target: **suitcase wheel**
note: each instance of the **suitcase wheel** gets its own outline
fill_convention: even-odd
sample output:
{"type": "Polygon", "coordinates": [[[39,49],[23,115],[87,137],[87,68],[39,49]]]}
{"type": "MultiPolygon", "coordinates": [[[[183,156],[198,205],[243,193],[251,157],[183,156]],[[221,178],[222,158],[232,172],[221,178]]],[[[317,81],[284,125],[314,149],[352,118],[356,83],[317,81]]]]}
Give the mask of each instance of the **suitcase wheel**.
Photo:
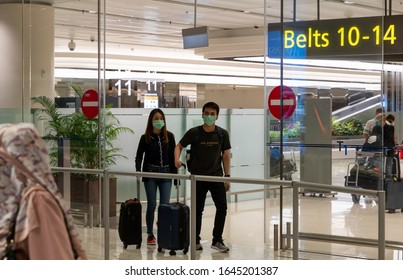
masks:
{"type": "Polygon", "coordinates": [[[388,209],[388,213],[396,213],[395,209],[388,209]]]}
{"type": "Polygon", "coordinates": [[[159,250],[157,251],[161,253],[162,252],[162,248],[160,247],[159,246],[157,250],[159,250]]]}
{"type": "Polygon", "coordinates": [[[123,248],[126,249],[127,249],[128,245],[129,244],[123,243],[123,248]]]}
{"type": "Polygon", "coordinates": [[[169,254],[172,255],[170,256],[176,255],[176,251],[174,250],[170,250],[169,254]]]}
{"type": "Polygon", "coordinates": [[[140,244],[136,246],[136,249],[140,249],[141,248],[141,244],[140,244]]]}
{"type": "Polygon", "coordinates": [[[187,254],[188,250],[188,247],[183,250],[183,254],[187,254]]]}

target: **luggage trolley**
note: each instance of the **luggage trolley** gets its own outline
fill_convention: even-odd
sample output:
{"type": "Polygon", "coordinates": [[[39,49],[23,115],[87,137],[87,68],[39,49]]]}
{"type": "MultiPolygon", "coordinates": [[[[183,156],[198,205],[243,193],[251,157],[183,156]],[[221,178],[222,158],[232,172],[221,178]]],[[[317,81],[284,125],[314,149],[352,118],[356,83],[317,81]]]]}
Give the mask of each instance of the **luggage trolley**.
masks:
{"type": "MultiPolygon", "coordinates": [[[[381,190],[382,188],[383,176],[382,163],[383,151],[367,151],[357,150],[356,152],[355,161],[348,164],[347,169],[347,174],[345,178],[345,186],[348,187],[368,189],[375,190],[381,190]]],[[[360,195],[352,194],[352,201],[355,203],[359,203],[360,199],[360,195]]]]}
{"type": "MultiPolygon", "coordinates": [[[[297,166],[294,152],[291,148],[289,155],[290,154],[289,158],[285,158],[283,155],[283,176],[284,180],[292,180],[292,174],[296,172],[297,170],[297,166]]],[[[276,159],[271,158],[270,163],[270,177],[275,178],[280,177],[280,159],[276,160],[276,159]]]]}

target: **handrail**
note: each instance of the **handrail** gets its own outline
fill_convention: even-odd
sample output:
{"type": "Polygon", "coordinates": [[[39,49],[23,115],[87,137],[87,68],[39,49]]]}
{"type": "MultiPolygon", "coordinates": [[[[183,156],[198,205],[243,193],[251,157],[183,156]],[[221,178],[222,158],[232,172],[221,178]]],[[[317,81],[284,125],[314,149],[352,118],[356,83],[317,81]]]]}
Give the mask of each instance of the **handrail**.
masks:
{"type": "Polygon", "coordinates": [[[72,172],[88,174],[96,174],[100,175],[104,174],[105,170],[103,169],[92,169],[76,168],[58,167],[52,167],[51,169],[52,171],[63,172],[72,172]]]}
{"type": "Polygon", "coordinates": [[[195,218],[196,213],[195,209],[196,203],[196,198],[194,194],[197,181],[220,182],[255,184],[265,185],[267,187],[263,190],[275,189],[279,186],[289,187],[293,188],[293,259],[298,259],[298,253],[299,247],[298,243],[299,237],[299,189],[308,187],[311,189],[328,192],[334,191],[355,194],[374,196],[378,196],[378,259],[385,259],[385,192],[364,189],[344,187],[322,184],[306,182],[288,181],[273,179],[261,179],[234,177],[224,177],[197,175],[188,175],[165,173],[139,172],[125,172],[112,170],[88,169],[70,168],[56,167],[51,169],[53,171],[74,172],[96,174],[102,174],[106,178],[103,180],[104,202],[104,222],[105,232],[104,237],[105,255],[105,259],[109,259],[109,246],[110,242],[109,237],[109,204],[107,199],[109,198],[109,184],[108,180],[110,175],[118,175],[140,177],[149,177],[171,179],[191,180],[191,203],[190,236],[191,240],[190,245],[190,260],[196,259],[196,250],[195,252],[196,238],[195,231],[196,227],[195,218]]]}
{"type": "MultiPolygon", "coordinates": [[[[299,182],[293,181],[292,186],[293,184],[293,259],[298,259],[299,243],[299,214],[298,199],[299,189],[308,187],[311,189],[322,191],[335,191],[353,194],[357,194],[377,196],[378,198],[378,259],[383,260],[385,259],[385,191],[378,191],[354,188],[344,187],[329,185],[313,183],[303,182],[299,182]]],[[[350,240],[359,240],[359,238],[351,237],[350,240]]]]}

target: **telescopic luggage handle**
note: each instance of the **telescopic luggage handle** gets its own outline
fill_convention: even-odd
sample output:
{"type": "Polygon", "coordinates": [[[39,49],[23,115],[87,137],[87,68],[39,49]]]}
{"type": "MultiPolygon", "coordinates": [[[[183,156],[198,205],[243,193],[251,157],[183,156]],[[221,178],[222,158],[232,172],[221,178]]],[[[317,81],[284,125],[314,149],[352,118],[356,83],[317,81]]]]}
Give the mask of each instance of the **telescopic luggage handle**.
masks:
{"type": "MultiPolygon", "coordinates": [[[[177,179],[176,183],[177,197],[177,203],[179,203],[180,197],[180,179],[177,179]]],[[[186,170],[186,166],[183,162],[182,165],[183,169],[184,167],[184,173],[186,170]]],[[[178,175],[180,172],[180,168],[178,168],[178,175]]],[[[184,198],[184,202],[186,199],[186,195],[184,198]]],[[[184,183],[184,188],[186,187],[184,183]]]]}
{"type": "Polygon", "coordinates": [[[142,177],[136,176],[137,184],[137,191],[136,189],[137,193],[137,198],[140,202],[140,190],[141,180],[140,178],[142,177]]]}

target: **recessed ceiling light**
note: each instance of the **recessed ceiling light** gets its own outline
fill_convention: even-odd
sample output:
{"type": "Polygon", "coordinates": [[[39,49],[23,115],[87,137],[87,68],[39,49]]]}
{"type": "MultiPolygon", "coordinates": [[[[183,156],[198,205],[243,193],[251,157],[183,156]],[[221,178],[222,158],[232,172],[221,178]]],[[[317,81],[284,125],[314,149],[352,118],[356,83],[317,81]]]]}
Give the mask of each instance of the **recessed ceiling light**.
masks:
{"type": "Polygon", "coordinates": [[[345,4],[352,5],[350,4],[355,4],[355,2],[354,1],[344,0],[343,3],[345,4]]]}

